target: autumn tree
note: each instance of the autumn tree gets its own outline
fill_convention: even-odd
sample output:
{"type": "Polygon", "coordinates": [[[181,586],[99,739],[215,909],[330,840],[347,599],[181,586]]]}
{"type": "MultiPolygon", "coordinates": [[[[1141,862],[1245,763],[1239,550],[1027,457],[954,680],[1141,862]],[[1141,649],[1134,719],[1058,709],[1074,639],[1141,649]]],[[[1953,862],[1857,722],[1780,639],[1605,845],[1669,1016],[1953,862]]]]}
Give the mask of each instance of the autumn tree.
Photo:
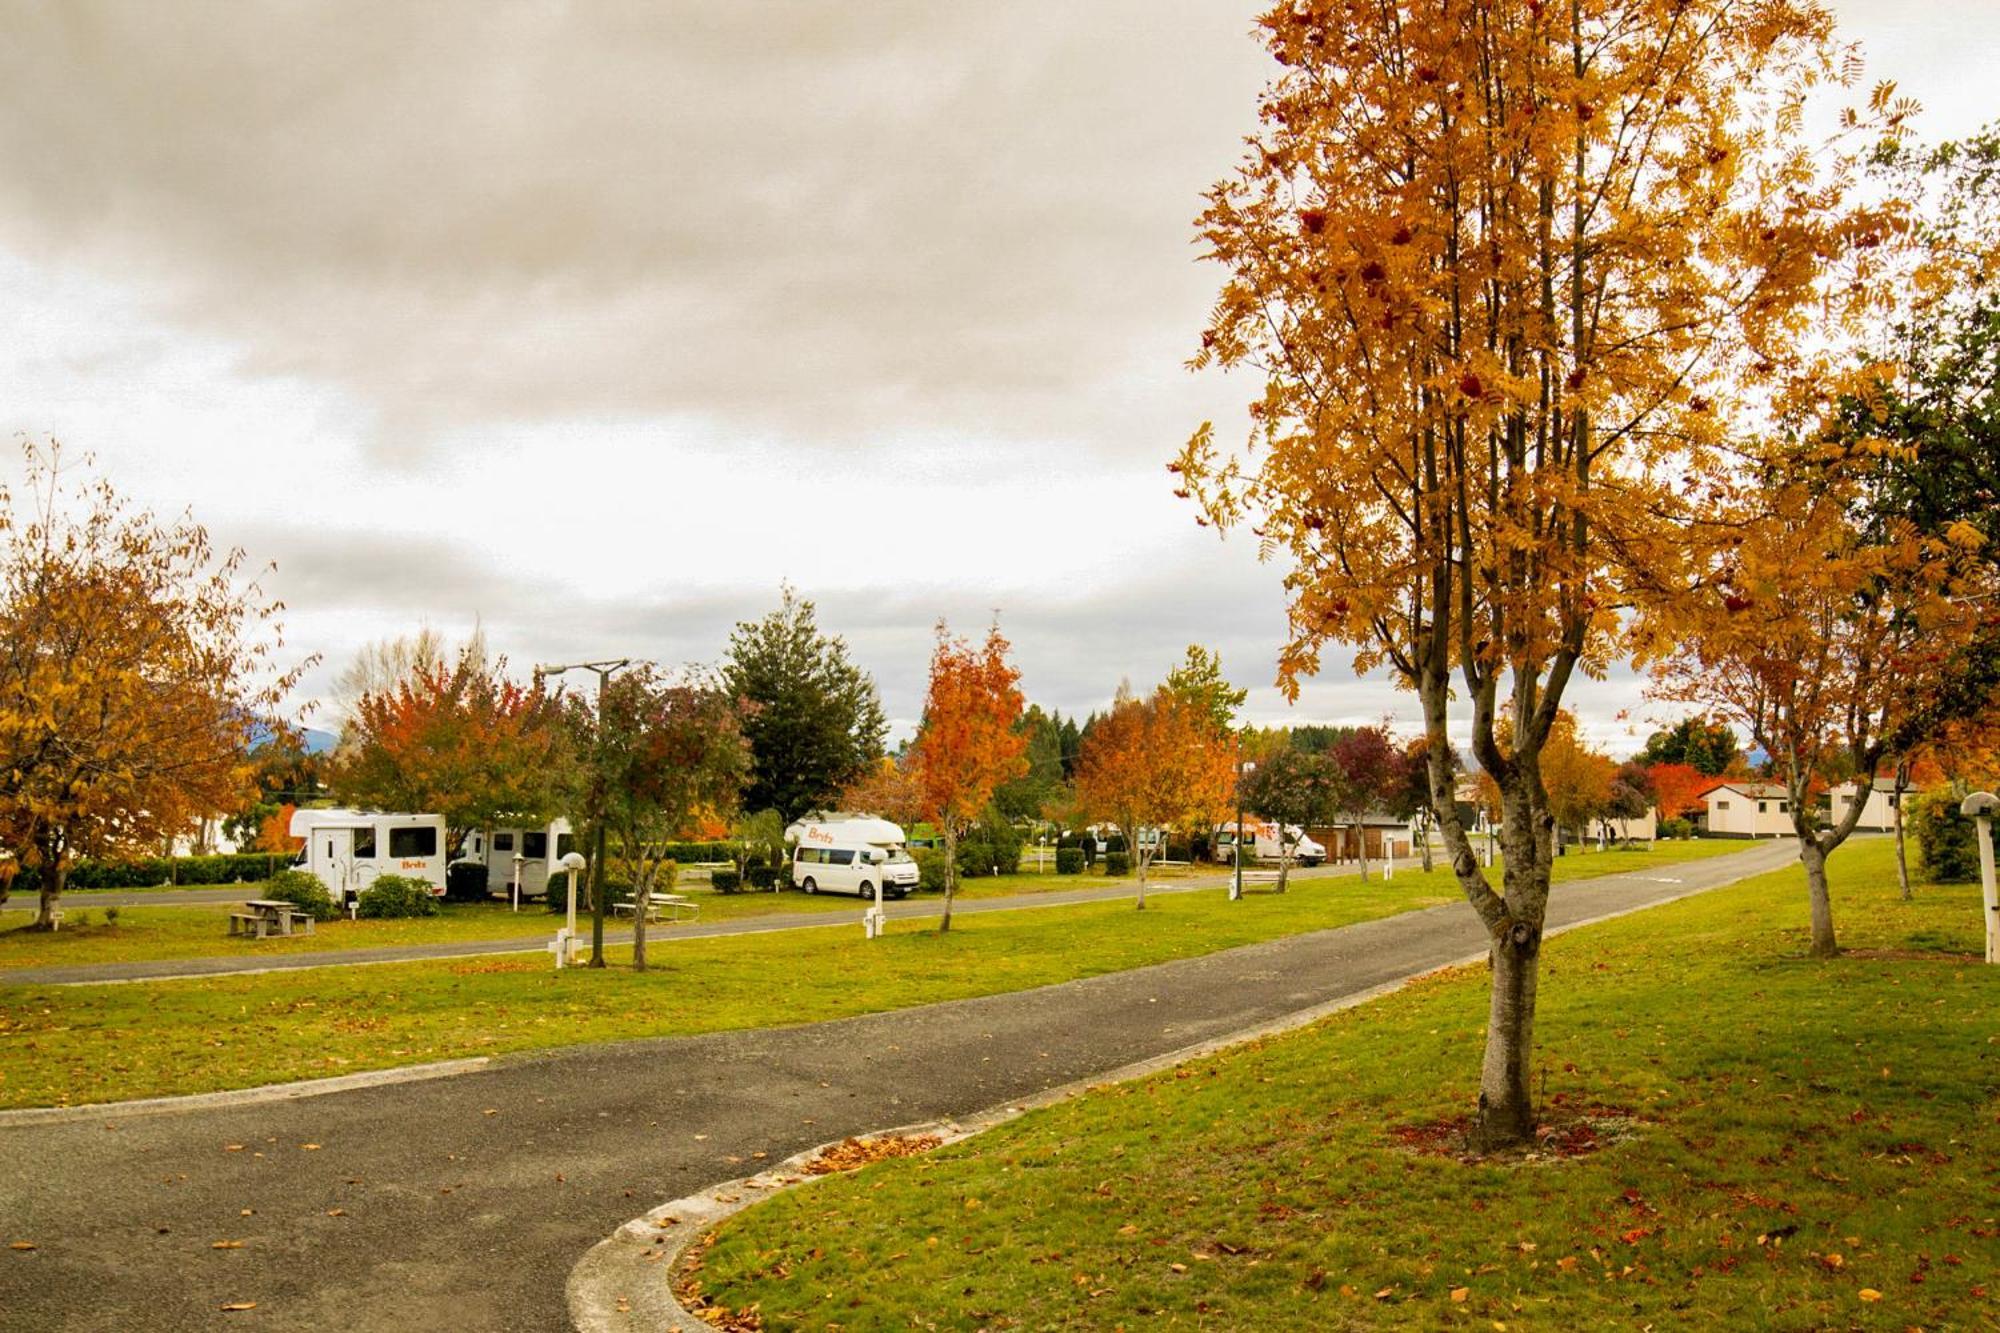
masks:
{"type": "Polygon", "coordinates": [[[1906,745],[1931,696],[1927,687],[1977,629],[1984,609],[1953,594],[1964,552],[1906,526],[1875,536],[1853,522],[1852,487],[1876,467],[1869,455],[1849,455],[1837,444],[1805,449],[1762,472],[1727,545],[1689,587],[1671,617],[1655,624],[1661,692],[1723,710],[1766,753],[1781,784],[1807,878],[1813,956],[1830,957],[1838,950],[1826,869],[1827,858],[1851,835],[1867,802],[1854,799],[1831,827],[1819,829],[1817,793],[1831,782],[1853,777],[1870,783],[1898,738],[1906,745]]]}
{"type": "Polygon", "coordinates": [[[882,756],[842,790],[837,802],[841,809],[880,817],[899,824],[911,824],[922,818],[925,810],[925,798],[917,778],[913,756],[907,754],[901,757],[882,756]]]}
{"type": "Polygon", "coordinates": [[[1845,156],[1802,151],[1800,107],[1807,86],[1845,76],[1826,10],[1803,0],[1522,0],[1286,3],[1260,21],[1277,64],[1242,168],[1210,193],[1200,232],[1230,274],[1193,364],[1250,367],[1263,374],[1248,453],[1226,457],[1205,425],[1175,463],[1209,523],[1252,525],[1269,555],[1286,560],[1292,634],[1279,662],[1291,693],[1330,642],[1356,645],[1358,671],[1386,665],[1418,694],[1429,738],[1432,797],[1462,890],[1492,939],[1492,988],[1478,1136],[1491,1147],[1528,1142],[1535,1123],[1529,1076],[1553,823],[1539,762],[1573,675],[1603,670],[1618,647],[1619,609],[1659,567],[1683,559],[1686,510],[1705,501],[1722,445],[1835,386],[1824,329],[1866,311],[1872,253],[1887,224],[1850,206],[1845,156]],[[1457,721],[1502,794],[1507,855],[1499,888],[1481,870],[1454,809],[1445,738],[1457,721]],[[1502,699],[1513,702],[1509,755],[1495,733],[1502,699]]]}
{"type": "Polygon", "coordinates": [[[635,922],[633,952],[634,970],[647,970],[647,904],[653,891],[672,887],[668,842],[682,835],[697,812],[733,813],[750,770],[750,753],[742,732],[743,707],[735,697],[694,669],[675,679],[650,663],[639,663],[610,678],[596,701],[575,694],[567,699],[567,715],[576,753],[587,755],[604,792],[603,819],[631,884],[635,922]]]}
{"type": "MultiPolygon", "coordinates": [[[[1422,867],[1428,874],[1434,867],[1431,834],[1437,823],[1430,787],[1428,756],[1429,738],[1419,735],[1405,745],[1397,768],[1396,779],[1386,794],[1385,806],[1392,815],[1411,822],[1415,830],[1422,867]]],[[[1454,749],[1446,758],[1447,768],[1456,774],[1462,767],[1454,749]]]]}
{"type": "Polygon", "coordinates": [[[1024,771],[1027,738],[1017,726],[1024,710],[1018,670],[1008,661],[1009,644],[994,624],[980,648],[950,636],[946,622],[939,620],[921,728],[911,750],[912,771],[921,797],[920,807],[939,826],[945,841],[945,893],[939,931],[949,931],[956,883],[958,842],[987,808],[997,787],[1024,771]]]}
{"type": "Polygon", "coordinates": [[[1702,811],[1702,795],[1714,785],[1714,781],[1692,765],[1675,762],[1661,762],[1647,765],[1647,774],[1654,796],[1654,809],[1661,820],[1686,818],[1702,811]]]}
{"type": "Polygon", "coordinates": [[[1199,703],[1174,694],[1164,685],[1142,701],[1125,690],[1084,740],[1076,782],[1078,802],[1095,817],[1119,827],[1138,872],[1136,907],[1144,910],[1148,868],[1170,828],[1211,828],[1228,810],[1235,776],[1235,745],[1215,730],[1213,713],[1199,703]],[[1158,829],[1160,836],[1152,842],[1141,841],[1141,830],[1158,829]]]}
{"type": "Polygon", "coordinates": [[[276,666],[280,608],[247,576],[243,551],[215,552],[205,529],[186,516],[170,523],[130,506],[104,478],[76,479],[59,446],[30,445],[22,495],[0,486],[0,839],[22,867],[39,869],[40,901],[33,929],[53,930],[69,870],[79,858],[148,852],[196,822],[240,808],[255,789],[248,751],[257,738],[271,733],[279,703],[299,673],[276,666]]]}
{"type": "Polygon", "coordinates": [[[443,815],[453,856],[470,830],[497,825],[541,825],[564,810],[575,773],[574,753],[559,718],[560,704],[538,678],[527,686],[507,678],[505,657],[489,661],[480,645],[468,645],[452,660],[409,670],[386,691],[363,693],[353,704],[333,785],[341,799],[363,808],[430,812],[443,815]]]}
{"type": "Polygon", "coordinates": [[[1540,764],[1550,814],[1557,830],[1571,830],[1581,842],[1590,823],[1608,814],[1616,768],[1609,757],[1592,749],[1582,737],[1573,714],[1561,709],[1544,743],[1540,764]]]}
{"type": "Polygon", "coordinates": [[[1367,882],[1369,861],[1366,836],[1366,819],[1370,814],[1387,809],[1396,788],[1402,784],[1402,754],[1384,725],[1349,728],[1325,753],[1329,764],[1329,809],[1336,820],[1347,823],[1354,832],[1362,882],[1367,882]]]}
{"type": "Polygon", "coordinates": [[[743,721],[755,768],[744,798],[750,809],[776,808],[788,822],[825,806],[882,754],[888,727],[873,678],[850,659],[845,641],[819,630],[815,605],[786,584],[778,607],[758,621],[737,623],[731,634],[721,683],[733,695],[754,705],[743,721]]]}
{"type": "MultiPolygon", "coordinates": [[[[1280,848],[1278,890],[1281,894],[1287,890],[1289,873],[1304,826],[1332,819],[1336,798],[1334,765],[1328,755],[1284,746],[1267,755],[1242,779],[1240,797],[1243,806],[1278,827],[1280,848]]],[[[1243,843],[1239,839],[1236,856],[1243,858],[1243,843]]]]}

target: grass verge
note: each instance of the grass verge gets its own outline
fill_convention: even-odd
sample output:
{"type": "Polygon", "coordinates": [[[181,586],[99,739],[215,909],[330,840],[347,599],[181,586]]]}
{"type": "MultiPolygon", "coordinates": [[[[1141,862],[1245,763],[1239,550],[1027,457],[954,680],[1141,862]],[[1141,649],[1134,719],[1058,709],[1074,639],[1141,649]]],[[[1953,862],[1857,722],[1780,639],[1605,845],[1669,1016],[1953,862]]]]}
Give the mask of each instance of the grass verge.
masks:
{"type": "Polygon", "coordinates": [[[1887,843],[1855,844],[1831,862],[1847,957],[1807,961],[1803,880],[1796,868],[1550,941],[1538,1022],[1544,1107],[1556,1132],[1535,1158],[1479,1161],[1456,1157],[1450,1123],[1469,1109],[1484,1032],[1484,969],[1437,975],[1321,1024],[1034,1114],[953,1148],[784,1194],[735,1219],[703,1257],[704,1295],[731,1308],[758,1307],[766,1327],[997,1329],[1708,1326],[1767,1328],[1991,1326],[1999,1282],[2000,972],[1967,961],[1981,945],[1977,887],[1924,885],[1909,905],[1897,900],[1887,843]]]}

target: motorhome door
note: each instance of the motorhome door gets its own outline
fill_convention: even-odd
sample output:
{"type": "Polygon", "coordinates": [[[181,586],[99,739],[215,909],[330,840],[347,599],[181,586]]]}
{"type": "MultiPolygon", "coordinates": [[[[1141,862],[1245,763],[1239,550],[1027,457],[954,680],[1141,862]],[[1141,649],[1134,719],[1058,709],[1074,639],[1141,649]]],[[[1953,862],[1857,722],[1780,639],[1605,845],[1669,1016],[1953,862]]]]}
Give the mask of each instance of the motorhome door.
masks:
{"type": "Polygon", "coordinates": [[[343,899],[349,888],[353,861],[353,830],[348,828],[323,827],[314,831],[315,848],[314,867],[322,881],[338,900],[343,899]]]}

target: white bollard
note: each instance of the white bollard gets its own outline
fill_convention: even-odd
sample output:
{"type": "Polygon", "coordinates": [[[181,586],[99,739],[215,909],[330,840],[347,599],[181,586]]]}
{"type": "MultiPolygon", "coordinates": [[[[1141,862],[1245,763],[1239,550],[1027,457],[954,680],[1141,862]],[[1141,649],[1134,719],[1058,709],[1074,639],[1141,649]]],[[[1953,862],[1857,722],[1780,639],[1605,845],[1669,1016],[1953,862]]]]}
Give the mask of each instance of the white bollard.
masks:
{"type": "Polygon", "coordinates": [[[2000,798],[1989,792],[1975,792],[1961,802],[1960,813],[1975,820],[1980,857],[1983,916],[1984,921],[1985,963],[2000,964],[2000,889],[1996,889],[1995,855],[1992,838],[1991,817],[2000,805],[2000,798]]]}
{"type": "Polygon", "coordinates": [[[876,939],[882,935],[885,925],[885,915],[879,907],[867,909],[863,914],[864,936],[868,939],[876,939]]]}

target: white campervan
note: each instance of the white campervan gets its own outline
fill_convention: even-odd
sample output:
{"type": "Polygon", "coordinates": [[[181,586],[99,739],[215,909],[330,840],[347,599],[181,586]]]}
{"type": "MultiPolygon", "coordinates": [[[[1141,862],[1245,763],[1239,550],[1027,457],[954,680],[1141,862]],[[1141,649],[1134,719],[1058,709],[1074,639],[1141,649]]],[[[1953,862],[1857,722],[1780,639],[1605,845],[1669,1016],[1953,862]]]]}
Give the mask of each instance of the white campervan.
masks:
{"type": "Polygon", "coordinates": [[[920,869],[906,849],[903,828],[885,820],[859,817],[820,822],[801,820],[786,830],[786,841],[795,845],[792,856],[792,884],[810,895],[823,890],[873,897],[879,884],[884,897],[902,898],[919,887],[920,869]]]}
{"type": "Polygon", "coordinates": [[[445,894],[446,832],[442,815],[415,813],[386,813],[345,809],[298,809],[290,820],[289,835],[306,841],[296,863],[319,878],[336,900],[343,904],[358,897],[379,875],[394,874],[426,883],[435,897],[445,894]]]}
{"type": "Polygon", "coordinates": [[[542,828],[502,827],[474,831],[467,835],[459,861],[480,863],[486,868],[488,894],[512,895],[517,855],[520,859],[520,894],[526,898],[544,895],[563,855],[572,850],[573,838],[569,821],[560,817],[542,828]]]}
{"type": "MultiPolygon", "coordinates": [[[[1245,819],[1242,829],[1244,844],[1249,850],[1248,860],[1276,862],[1284,856],[1278,825],[1271,822],[1245,819]]],[[[1304,834],[1300,826],[1286,826],[1285,834],[1292,847],[1292,861],[1302,866],[1317,866],[1326,860],[1326,848],[1304,834]]],[[[1237,829],[1235,823],[1217,824],[1214,829],[1214,860],[1224,864],[1234,863],[1237,829]]]]}

